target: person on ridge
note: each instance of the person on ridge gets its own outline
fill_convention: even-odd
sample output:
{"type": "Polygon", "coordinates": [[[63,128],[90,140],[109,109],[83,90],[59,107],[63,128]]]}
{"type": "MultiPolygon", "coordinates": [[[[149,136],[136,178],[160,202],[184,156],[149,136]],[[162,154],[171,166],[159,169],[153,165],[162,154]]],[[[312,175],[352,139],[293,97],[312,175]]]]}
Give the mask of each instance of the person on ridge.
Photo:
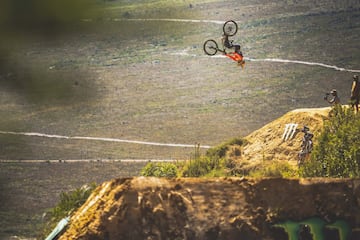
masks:
{"type": "Polygon", "coordinates": [[[324,100],[325,100],[329,103],[333,105],[340,104],[340,99],[337,94],[337,90],[336,89],[332,89],[330,93],[326,93],[325,98],[324,96],[324,100]],[[334,97],[331,99],[329,99],[329,95],[331,94],[334,97]]]}
{"type": "Polygon", "coordinates": [[[354,106],[355,108],[356,113],[357,113],[359,109],[358,104],[359,106],[360,96],[360,88],[359,77],[358,75],[354,75],[353,77],[353,81],[351,91],[351,96],[350,98],[351,106],[354,110],[354,106]]]}

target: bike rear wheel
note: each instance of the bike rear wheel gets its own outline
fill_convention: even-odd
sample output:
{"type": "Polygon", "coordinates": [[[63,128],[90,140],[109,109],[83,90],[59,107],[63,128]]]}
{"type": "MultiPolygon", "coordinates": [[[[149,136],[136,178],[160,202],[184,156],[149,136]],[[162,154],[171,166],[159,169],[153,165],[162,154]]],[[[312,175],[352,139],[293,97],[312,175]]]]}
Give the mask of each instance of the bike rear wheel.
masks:
{"type": "Polygon", "coordinates": [[[218,50],[218,45],[215,40],[211,39],[210,39],[206,41],[205,42],[203,46],[204,51],[206,54],[211,56],[216,54],[218,50]]]}
{"type": "Polygon", "coordinates": [[[229,36],[233,36],[237,33],[238,29],[238,26],[236,22],[232,20],[229,20],[225,22],[223,26],[223,30],[224,34],[229,36]]]}

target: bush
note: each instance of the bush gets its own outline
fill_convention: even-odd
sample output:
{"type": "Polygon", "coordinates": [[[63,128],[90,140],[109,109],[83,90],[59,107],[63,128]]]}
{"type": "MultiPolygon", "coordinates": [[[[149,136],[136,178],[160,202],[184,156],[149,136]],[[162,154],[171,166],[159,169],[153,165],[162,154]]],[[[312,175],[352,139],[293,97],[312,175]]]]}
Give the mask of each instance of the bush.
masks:
{"type": "Polygon", "coordinates": [[[141,171],[140,175],[148,177],[150,176],[157,177],[176,177],[177,175],[177,167],[175,164],[171,163],[162,162],[158,163],[149,162],[141,171]]]}
{"type": "Polygon", "coordinates": [[[237,145],[242,146],[245,142],[243,139],[235,138],[218,146],[210,149],[206,152],[206,156],[207,156],[210,158],[218,158],[216,159],[224,158],[226,155],[227,151],[228,151],[230,146],[237,145]]]}
{"type": "Polygon", "coordinates": [[[360,177],[360,114],[355,114],[351,108],[344,108],[340,106],[336,106],[332,110],[330,119],[326,122],[325,122],[323,130],[318,139],[318,144],[316,145],[309,161],[304,164],[300,169],[300,175],[304,177],[360,177]]]}
{"type": "Polygon", "coordinates": [[[74,211],[84,204],[87,199],[96,187],[96,183],[92,183],[94,184],[84,186],[73,191],[68,192],[64,192],[60,194],[60,200],[58,204],[47,213],[49,216],[49,221],[45,225],[41,233],[40,239],[45,239],[48,234],[52,231],[60,220],[70,215],[74,211]]]}
{"type": "Polygon", "coordinates": [[[230,146],[240,145],[244,144],[244,140],[235,138],[236,139],[231,140],[216,147],[210,149],[206,152],[206,156],[202,156],[200,149],[200,145],[195,145],[194,152],[190,160],[182,164],[184,165],[169,163],[154,163],[150,162],[142,169],[140,174],[143,176],[166,177],[174,177],[178,176],[187,177],[200,177],[204,176],[209,177],[218,177],[225,176],[229,175],[230,169],[234,167],[234,163],[230,160],[225,159],[227,152],[230,150],[230,146]]]}
{"type": "Polygon", "coordinates": [[[222,177],[230,175],[231,171],[231,165],[232,167],[231,161],[224,158],[219,159],[217,158],[210,158],[206,156],[202,156],[197,159],[187,161],[184,166],[182,170],[181,176],[184,177],[222,177]]]}
{"type": "Polygon", "coordinates": [[[240,146],[244,144],[244,140],[242,139],[235,138],[218,146],[212,148],[207,151],[205,156],[201,156],[199,146],[195,148],[195,152],[193,158],[185,163],[182,171],[181,176],[186,177],[200,177],[204,176],[209,177],[218,177],[225,176],[229,175],[230,168],[234,167],[233,161],[225,159],[228,151],[229,151],[231,146],[238,145],[240,146]]]}
{"type": "Polygon", "coordinates": [[[216,159],[214,162],[212,159],[208,157],[201,156],[196,159],[190,160],[186,162],[183,168],[183,170],[181,175],[184,177],[197,177],[204,176],[209,173],[212,169],[216,168],[218,164],[216,159]]]}

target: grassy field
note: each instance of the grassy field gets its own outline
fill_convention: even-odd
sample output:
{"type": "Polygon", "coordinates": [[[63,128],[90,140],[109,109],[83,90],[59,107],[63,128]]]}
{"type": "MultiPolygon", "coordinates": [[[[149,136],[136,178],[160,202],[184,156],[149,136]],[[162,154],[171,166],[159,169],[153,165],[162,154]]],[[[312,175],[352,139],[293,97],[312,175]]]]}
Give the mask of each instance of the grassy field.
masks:
{"type": "MultiPolygon", "coordinates": [[[[356,70],[359,62],[359,7],[331,1],[310,2],[288,4],[281,1],[265,4],[261,9],[256,1],[239,4],[232,1],[221,3],[214,1],[197,2],[190,8],[188,2],[174,1],[169,8],[164,1],[153,1],[148,3],[155,7],[140,8],[141,1],[121,6],[121,0],[104,4],[107,18],[81,23],[95,26],[91,30],[59,39],[43,42],[31,42],[16,51],[14,59],[20,64],[27,64],[27,71],[36,76],[41,69],[41,77],[51,79],[50,83],[42,84],[33,89],[29,88],[16,91],[1,90],[0,124],[3,131],[21,131],[76,136],[106,137],[154,142],[215,145],[234,137],[243,136],[292,109],[303,107],[319,107],[328,105],[322,99],[325,92],[336,87],[344,103],[348,101],[352,73],[337,71],[321,67],[279,63],[249,61],[243,71],[227,59],[207,57],[202,50],[202,43],[209,38],[219,39],[222,25],[211,23],[173,22],[169,21],[130,21],[122,15],[127,13],[128,18],[173,18],[214,20],[237,19],[240,29],[236,41],[240,42],[246,57],[258,59],[267,58],[278,58],[323,63],[356,70]],[[49,86],[60,89],[56,96],[46,94],[49,86]],[[171,15],[172,9],[178,9],[177,15],[171,15]]],[[[67,141],[2,135],[0,153],[3,159],[28,159],[135,158],[188,158],[189,151],[171,148],[156,148],[107,143],[85,143],[81,141],[67,141]]]]}
{"type": "MultiPolygon", "coordinates": [[[[248,60],[245,69],[238,68],[235,63],[225,58],[209,57],[204,54],[202,48],[204,41],[210,38],[219,40],[222,32],[222,26],[213,22],[142,21],[141,19],[184,19],[224,21],[230,19],[237,20],[240,30],[234,41],[240,43],[245,57],[253,59],[276,58],[329,64],[350,69],[360,69],[360,4],[356,1],[325,0],[317,1],[198,1],[117,1],[101,2],[102,15],[92,19],[87,19],[73,28],[86,29],[75,34],[46,39],[34,37],[27,39],[26,44],[17,42],[10,46],[12,50],[8,57],[18,71],[1,73],[0,80],[10,80],[15,76],[20,76],[27,80],[20,84],[14,81],[5,81],[0,90],[0,131],[18,131],[75,136],[102,137],[168,143],[216,145],[235,137],[242,137],[289,111],[298,108],[328,106],[323,99],[324,92],[336,88],[343,103],[348,101],[353,73],[316,66],[248,60]]],[[[116,166],[110,165],[85,165],[75,164],[1,164],[2,199],[6,199],[5,204],[15,204],[1,209],[1,218],[6,222],[19,224],[10,225],[1,233],[19,234],[29,232],[28,224],[33,216],[39,217],[43,209],[18,208],[20,203],[12,201],[18,194],[20,202],[34,201],[52,191],[50,198],[44,197],[43,205],[48,208],[56,202],[55,194],[92,181],[102,181],[111,177],[124,176],[116,166]],[[53,184],[64,184],[51,191],[53,184]],[[83,180],[77,180],[78,176],[84,176],[83,180]]],[[[0,159],[146,159],[187,159],[193,153],[193,148],[160,147],[108,142],[46,138],[0,134],[0,159]]]]}
{"type": "MultiPolygon", "coordinates": [[[[76,136],[106,137],[156,142],[215,145],[234,137],[243,136],[292,109],[302,107],[319,107],[328,105],[322,99],[325,92],[337,88],[344,103],[348,101],[352,73],[319,67],[294,64],[248,61],[245,70],[238,69],[235,64],[227,59],[206,57],[202,50],[203,41],[209,38],[219,39],[222,25],[211,23],[173,22],[165,21],[130,21],[121,17],[128,12],[132,18],[179,18],[212,20],[237,19],[240,29],[236,41],[240,42],[246,57],[258,59],[267,58],[278,58],[323,63],[356,70],[359,62],[358,46],[359,38],[359,9],[354,6],[325,1],[286,4],[282,1],[266,4],[261,9],[256,1],[241,4],[230,1],[223,3],[212,1],[195,3],[191,9],[186,2],[174,1],[170,9],[180,9],[177,16],[165,12],[166,6],[163,1],[153,1],[155,8],[139,8],[132,4],[122,6],[120,0],[105,4],[108,18],[81,23],[95,26],[86,32],[46,42],[30,42],[14,53],[17,64],[27,64],[26,70],[36,76],[41,69],[41,77],[51,79],[50,83],[42,84],[33,89],[29,88],[13,91],[1,89],[0,125],[2,131],[21,131],[76,136]],[[60,89],[56,96],[46,94],[49,86],[60,89]]],[[[3,159],[39,159],[122,158],[187,158],[189,151],[170,148],[154,149],[140,146],[105,143],[89,143],[2,135],[0,152],[3,159]]]]}

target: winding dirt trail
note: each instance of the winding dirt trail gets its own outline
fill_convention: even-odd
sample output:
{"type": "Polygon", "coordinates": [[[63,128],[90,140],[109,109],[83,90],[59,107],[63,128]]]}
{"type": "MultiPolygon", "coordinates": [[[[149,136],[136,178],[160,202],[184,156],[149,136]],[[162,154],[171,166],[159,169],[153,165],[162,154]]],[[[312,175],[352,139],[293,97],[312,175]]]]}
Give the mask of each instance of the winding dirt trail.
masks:
{"type": "MultiPolygon", "coordinates": [[[[18,135],[34,137],[39,137],[52,138],[63,139],[80,140],[101,141],[111,142],[130,143],[135,144],[150,145],[155,146],[174,147],[193,148],[196,146],[193,144],[185,144],[167,143],[149,142],[143,141],[129,140],[114,138],[93,137],[83,136],[72,136],[56,135],[48,134],[33,132],[20,132],[4,131],[0,131],[0,134],[14,135],[18,135]]],[[[199,145],[198,147],[200,148],[207,149],[211,148],[211,146],[205,145],[199,145]]]]}

